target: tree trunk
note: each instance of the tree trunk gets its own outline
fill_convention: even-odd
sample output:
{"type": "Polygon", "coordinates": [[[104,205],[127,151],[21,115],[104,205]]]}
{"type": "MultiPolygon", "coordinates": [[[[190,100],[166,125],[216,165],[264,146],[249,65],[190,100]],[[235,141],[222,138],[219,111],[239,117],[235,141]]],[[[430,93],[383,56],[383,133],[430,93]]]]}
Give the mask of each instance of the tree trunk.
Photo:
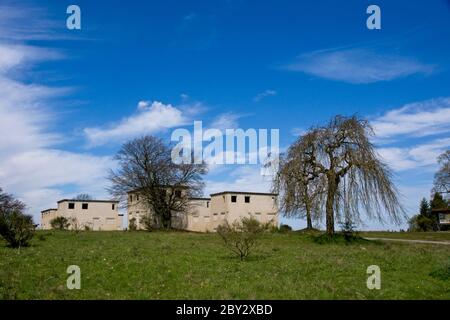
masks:
{"type": "Polygon", "coordinates": [[[336,194],[338,181],[337,180],[334,176],[328,176],[328,187],[326,203],[326,232],[329,237],[334,236],[334,202],[336,194]]]}
{"type": "Polygon", "coordinates": [[[311,213],[311,209],[309,205],[308,201],[307,199],[305,203],[306,205],[306,211],[307,225],[306,229],[309,230],[313,229],[312,222],[311,213]]]}

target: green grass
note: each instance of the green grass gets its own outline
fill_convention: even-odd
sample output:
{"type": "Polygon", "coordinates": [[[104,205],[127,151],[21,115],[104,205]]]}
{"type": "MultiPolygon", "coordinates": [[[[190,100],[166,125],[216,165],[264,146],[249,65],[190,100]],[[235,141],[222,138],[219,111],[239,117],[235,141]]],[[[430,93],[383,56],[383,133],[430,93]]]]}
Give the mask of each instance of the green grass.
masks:
{"type": "Polygon", "coordinates": [[[314,243],[308,233],[266,234],[258,248],[248,261],[241,262],[226,251],[217,235],[176,232],[82,232],[78,234],[70,232],[39,232],[40,236],[35,237],[31,247],[18,250],[8,248],[0,241],[0,298],[37,299],[432,299],[450,299],[450,282],[445,276],[439,276],[446,270],[450,260],[450,247],[441,245],[370,242],[324,244],[314,243]],[[366,268],[374,264],[381,267],[381,290],[368,290],[366,286],[366,268]],[[81,290],[67,290],[66,285],[66,270],[69,265],[78,265],[81,269],[81,290]]]}
{"type": "Polygon", "coordinates": [[[440,241],[450,241],[450,231],[434,232],[397,232],[375,231],[370,232],[363,232],[359,233],[362,237],[383,238],[402,239],[417,240],[440,241]]]}

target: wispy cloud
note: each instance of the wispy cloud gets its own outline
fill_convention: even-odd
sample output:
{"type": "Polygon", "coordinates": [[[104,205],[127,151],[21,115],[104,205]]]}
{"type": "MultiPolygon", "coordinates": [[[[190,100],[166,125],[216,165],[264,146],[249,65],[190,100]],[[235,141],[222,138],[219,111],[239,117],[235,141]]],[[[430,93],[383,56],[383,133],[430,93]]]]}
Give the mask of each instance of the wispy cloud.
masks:
{"type": "Polygon", "coordinates": [[[431,171],[435,170],[437,156],[450,147],[450,138],[447,138],[450,131],[450,98],[446,97],[433,99],[407,104],[399,108],[391,110],[380,116],[372,117],[371,121],[375,134],[374,141],[378,146],[378,151],[394,170],[401,171],[421,168],[421,170],[427,170],[431,171]]]}
{"type": "Polygon", "coordinates": [[[74,192],[88,192],[95,196],[105,196],[105,171],[114,165],[111,157],[101,157],[86,153],[78,153],[60,149],[60,144],[67,138],[63,135],[49,130],[58,118],[53,110],[56,101],[67,96],[71,88],[52,87],[28,81],[27,71],[37,63],[63,57],[57,50],[24,43],[28,40],[51,39],[53,34],[50,21],[40,17],[46,13],[42,10],[29,8],[25,9],[0,5],[0,138],[0,177],[1,187],[17,196],[27,204],[30,212],[34,215],[35,221],[39,221],[39,211],[49,206],[54,206],[56,201],[63,197],[72,196],[63,191],[67,185],[74,192]]]}
{"type": "Polygon", "coordinates": [[[371,83],[382,81],[387,81],[415,74],[428,74],[432,72],[434,67],[420,62],[414,58],[390,54],[379,54],[367,49],[345,49],[343,50],[317,51],[300,55],[294,62],[284,67],[285,70],[302,72],[326,79],[358,84],[371,83]]]}
{"type": "Polygon", "coordinates": [[[277,93],[277,91],[268,89],[256,95],[253,99],[254,102],[258,102],[262,100],[262,99],[267,97],[276,95],[277,93]]]}
{"type": "Polygon", "coordinates": [[[433,171],[437,161],[436,159],[439,155],[450,147],[450,138],[446,138],[442,139],[437,139],[428,143],[420,144],[408,147],[388,147],[378,148],[377,151],[382,157],[394,170],[399,171],[421,168],[428,167],[428,170],[433,171]]]}
{"type": "Polygon", "coordinates": [[[213,120],[210,126],[212,128],[222,130],[230,129],[234,129],[239,127],[238,119],[242,117],[242,115],[231,112],[227,112],[219,115],[213,120]]]}
{"type": "Polygon", "coordinates": [[[11,1],[6,1],[6,3],[0,4],[0,40],[17,41],[40,40],[51,40],[67,38],[67,34],[65,35],[61,30],[61,25],[60,21],[51,18],[46,10],[29,4],[25,6],[21,6],[11,1]]]}
{"type": "Polygon", "coordinates": [[[372,123],[377,139],[389,139],[407,135],[415,137],[421,137],[450,132],[450,97],[445,97],[408,104],[400,108],[392,110],[381,116],[373,119],[372,123]]]}
{"type": "Polygon", "coordinates": [[[171,128],[187,124],[188,120],[183,114],[181,110],[169,104],[164,104],[157,101],[152,102],[144,101],[139,101],[136,113],[129,117],[122,119],[119,123],[111,124],[104,128],[100,127],[90,128],[83,129],[90,146],[96,146],[112,142],[121,142],[127,139],[144,134],[149,134],[156,133],[171,128]]]}

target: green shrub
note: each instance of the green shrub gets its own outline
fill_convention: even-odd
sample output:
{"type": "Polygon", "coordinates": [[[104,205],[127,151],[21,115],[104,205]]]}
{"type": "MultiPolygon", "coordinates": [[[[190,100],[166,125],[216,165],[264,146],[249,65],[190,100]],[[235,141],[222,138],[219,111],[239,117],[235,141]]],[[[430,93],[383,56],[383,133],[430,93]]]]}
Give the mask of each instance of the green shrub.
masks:
{"type": "Polygon", "coordinates": [[[70,226],[69,220],[67,218],[61,216],[53,218],[50,223],[53,229],[62,230],[67,230],[70,226]]]}
{"type": "Polygon", "coordinates": [[[341,224],[341,232],[344,238],[347,242],[350,242],[356,240],[358,236],[356,230],[355,231],[356,226],[352,221],[348,220],[345,221],[345,222],[341,224]]]}
{"type": "Polygon", "coordinates": [[[133,219],[132,217],[129,221],[129,225],[128,228],[130,231],[134,231],[137,230],[136,220],[137,219],[133,217],[133,219]]]}
{"type": "Polygon", "coordinates": [[[10,212],[6,212],[0,213],[0,234],[7,242],[10,247],[17,248],[24,247],[28,246],[31,240],[35,233],[35,225],[31,216],[30,215],[26,215],[18,211],[14,211],[10,212]]]}
{"type": "Polygon", "coordinates": [[[292,227],[288,225],[284,224],[281,224],[279,228],[279,232],[285,233],[290,232],[292,231],[292,227]]]}
{"type": "Polygon", "coordinates": [[[312,241],[318,244],[341,244],[362,243],[366,243],[371,241],[363,238],[356,234],[354,234],[351,236],[347,235],[343,233],[336,233],[332,236],[327,235],[326,233],[322,233],[322,234],[315,236],[317,235],[311,235],[312,241]]]}
{"type": "Polygon", "coordinates": [[[450,263],[449,261],[446,265],[431,272],[430,275],[431,276],[437,279],[446,281],[450,280],[450,263]]]}
{"type": "Polygon", "coordinates": [[[431,218],[424,215],[419,214],[412,217],[409,221],[409,228],[408,230],[412,232],[423,231],[434,231],[436,228],[436,222],[432,219],[431,218]]]}
{"type": "Polygon", "coordinates": [[[217,228],[217,232],[224,242],[225,247],[235,255],[240,258],[241,261],[248,257],[251,251],[255,246],[262,233],[268,229],[268,224],[262,224],[251,216],[250,218],[243,218],[239,221],[236,221],[231,224],[227,221],[217,228]]]}

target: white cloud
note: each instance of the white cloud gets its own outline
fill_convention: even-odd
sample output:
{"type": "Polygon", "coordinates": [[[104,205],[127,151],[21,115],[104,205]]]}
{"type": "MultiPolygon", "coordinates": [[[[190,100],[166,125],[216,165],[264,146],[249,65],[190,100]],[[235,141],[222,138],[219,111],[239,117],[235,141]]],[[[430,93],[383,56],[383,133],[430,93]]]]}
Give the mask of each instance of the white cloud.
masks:
{"type": "Polygon", "coordinates": [[[253,99],[255,102],[259,102],[260,101],[264,98],[269,96],[273,96],[277,94],[278,93],[274,90],[272,90],[268,89],[270,90],[266,90],[256,95],[253,99]]]}
{"type": "Polygon", "coordinates": [[[222,130],[231,129],[235,129],[239,127],[238,119],[242,117],[241,115],[232,112],[228,112],[219,115],[214,119],[210,127],[211,128],[222,130]]]}
{"type": "MultiPolygon", "coordinates": [[[[15,17],[25,20],[26,15],[33,11],[22,11],[0,6],[0,185],[5,191],[14,194],[26,203],[36,222],[40,220],[40,210],[56,206],[56,201],[63,197],[69,197],[80,192],[87,192],[96,197],[106,197],[104,188],[107,182],[105,178],[106,169],[115,166],[110,157],[100,157],[90,154],[65,151],[57,148],[59,144],[67,138],[51,131],[52,124],[59,119],[53,110],[55,100],[70,92],[70,88],[54,88],[19,79],[27,79],[26,71],[36,63],[62,57],[56,50],[22,44],[19,40],[40,38],[40,29],[26,37],[28,30],[23,29],[17,22],[15,17]]],[[[44,28],[44,23],[38,23],[34,17],[29,17],[28,26],[35,25],[44,28]]]]}
{"type": "Polygon", "coordinates": [[[145,134],[151,134],[171,128],[186,124],[188,120],[183,114],[181,110],[176,108],[169,104],[167,105],[157,101],[151,103],[146,101],[140,101],[138,105],[138,112],[133,115],[122,120],[119,123],[110,125],[105,128],[87,128],[83,130],[89,142],[90,147],[104,144],[110,142],[120,142],[126,139],[145,134]]]}
{"type": "Polygon", "coordinates": [[[220,181],[211,179],[211,177],[205,181],[206,183],[205,194],[207,195],[218,192],[227,191],[261,192],[270,192],[271,188],[271,177],[263,176],[262,177],[259,165],[232,165],[232,170],[226,175],[229,179],[224,179],[224,175],[221,171],[220,181]]]}
{"type": "Polygon", "coordinates": [[[450,147],[450,138],[446,138],[442,139],[437,139],[431,142],[408,147],[386,147],[378,148],[377,151],[381,156],[394,170],[399,171],[414,169],[422,167],[428,167],[427,170],[433,170],[436,164],[438,156],[443,152],[450,147]]]}
{"type": "Polygon", "coordinates": [[[446,97],[408,104],[398,109],[392,110],[381,116],[374,119],[371,122],[375,132],[377,139],[381,139],[397,137],[405,135],[419,137],[427,136],[441,133],[450,132],[450,98],[446,97]]]}
{"type": "Polygon", "coordinates": [[[343,50],[333,50],[317,51],[305,54],[299,56],[296,62],[286,66],[285,69],[292,71],[299,71],[319,77],[328,79],[353,83],[371,83],[381,81],[387,81],[415,74],[430,74],[433,70],[433,66],[424,64],[412,58],[386,54],[378,54],[365,49],[345,49],[343,50]]]}
{"type": "Polygon", "coordinates": [[[4,1],[0,6],[0,39],[17,41],[38,40],[47,40],[62,39],[66,37],[61,31],[61,25],[60,21],[51,18],[46,10],[29,4],[25,6],[21,6],[11,1],[4,1]]]}

